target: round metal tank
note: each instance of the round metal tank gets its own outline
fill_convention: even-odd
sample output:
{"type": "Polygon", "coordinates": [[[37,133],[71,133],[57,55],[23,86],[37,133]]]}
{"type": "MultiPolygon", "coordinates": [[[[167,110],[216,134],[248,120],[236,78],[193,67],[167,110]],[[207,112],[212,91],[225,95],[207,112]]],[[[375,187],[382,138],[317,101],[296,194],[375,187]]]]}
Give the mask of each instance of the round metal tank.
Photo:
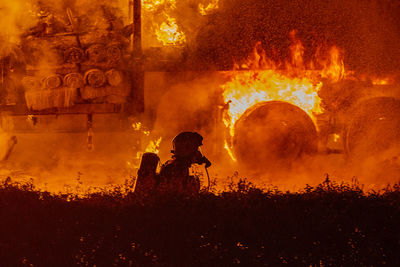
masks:
{"type": "Polygon", "coordinates": [[[397,149],[399,152],[400,144],[400,100],[392,97],[376,97],[363,101],[354,108],[352,120],[349,123],[346,130],[345,141],[346,151],[350,157],[357,158],[364,158],[374,156],[388,150],[397,149]]]}
{"type": "Polygon", "coordinates": [[[235,134],[233,142],[233,149],[238,161],[250,168],[257,170],[273,170],[279,168],[290,166],[291,163],[305,154],[311,154],[317,152],[318,141],[318,137],[315,125],[307,113],[300,108],[287,102],[275,101],[261,103],[247,110],[243,116],[239,119],[235,125],[235,134]]]}

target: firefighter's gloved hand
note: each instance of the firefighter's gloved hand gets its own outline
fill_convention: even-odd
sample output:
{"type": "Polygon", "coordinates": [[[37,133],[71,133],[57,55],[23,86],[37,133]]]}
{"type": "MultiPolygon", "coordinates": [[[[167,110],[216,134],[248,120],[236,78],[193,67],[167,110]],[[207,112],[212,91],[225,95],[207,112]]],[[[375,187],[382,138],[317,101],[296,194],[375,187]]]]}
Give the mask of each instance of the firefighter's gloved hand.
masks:
{"type": "Polygon", "coordinates": [[[212,165],[210,161],[209,161],[204,155],[202,159],[203,163],[205,163],[205,167],[208,168],[212,165]]]}

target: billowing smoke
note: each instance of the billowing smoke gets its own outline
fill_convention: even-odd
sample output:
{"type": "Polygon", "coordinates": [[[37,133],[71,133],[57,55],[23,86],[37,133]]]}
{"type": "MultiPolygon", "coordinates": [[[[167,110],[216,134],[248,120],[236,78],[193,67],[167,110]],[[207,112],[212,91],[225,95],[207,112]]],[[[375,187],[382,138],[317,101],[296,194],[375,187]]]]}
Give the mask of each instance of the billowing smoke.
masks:
{"type": "MultiPolygon", "coordinates": [[[[84,48],[99,40],[114,40],[105,34],[116,31],[118,36],[124,36],[125,26],[130,23],[128,11],[129,6],[127,1],[85,1],[63,0],[49,1],[33,0],[31,1],[3,1],[0,5],[0,19],[1,105],[18,109],[22,104],[37,110],[67,106],[76,95],[67,93],[72,89],[56,88],[62,83],[66,83],[65,77],[70,73],[79,72],[77,65],[70,61],[68,51],[76,52],[80,41],[84,48]]],[[[73,183],[79,178],[92,184],[120,182],[131,176],[129,164],[138,148],[139,138],[132,133],[109,134],[105,129],[118,132],[120,116],[94,116],[94,149],[88,149],[87,115],[83,114],[58,116],[51,112],[44,116],[23,116],[20,112],[18,116],[11,112],[1,112],[0,157],[2,166],[1,175],[13,178],[33,178],[40,184],[49,183],[49,189],[62,189],[64,184],[73,183]],[[10,146],[14,149],[8,154],[10,146]]],[[[119,42],[125,47],[129,41],[129,36],[119,42]]],[[[71,61],[78,55],[71,53],[71,61]]]]}
{"type": "MultiPolygon", "coordinates": [[[[397,71],[400,67],[400,25],[397,18],[400,11],[400,5],[395,1],[338,1],[330,0],[326,1],[218,0],[177,0],[151,1],[143,0],[143,40],[146,63],[159,72],[147,72],[145,82],[145,114],[139,118],[93,117],[102,133],[94,134],[95,151],[87,151],[86,116],[75,116],[59,119],[55,116],[39,121],[39,125],[46,125],[45,130],[56,132],[63,127],[76,129],[80,133],[47,134],[43,147],[35,142],[34,134],[23,134],[10,159],[11,167],[26,169],[33,168],[35,175],[43,176],[43,183],[55,177],[62,182],[81,177],[90,176],[93,184],[120,182],[131,174],[126,167],[135,161],[136,152],[144,148],[139,142],[140,136],[130,133],[112,135],[106,132],[110,128],[118,129],[118,122],[125,120],[142,121],[152,133],[148,139],[162,139],[160,156],[164,162],[170,155],[171,139],[181,131],[198,131],[205,137],[204,153],[214,162],[212,176],[217,174],[224,180],[236,170],[241,171],[243,166],[232,162],[224,148],[225,130],[221,120],[225,102],[222,98],[221,86],[225,81],[225,76],[217,71],[233,69],[234,62],[240,62],[247,58],[259,41],[271,60],[284,63],[289,57],[291,40],[288,36],[294,29],[305,48],[305,62],[311,61],[321,47],[335,45],[345,52],[344,62],[347,69],[376,74],[384,74],[397,71]],[[171,51],[178,51],[179,57],[169,57],[171,51]],[[157,31],[163,31],[158,37],[157,31]]],[[[55,43],[43,41],[40,36],[60,29],[81,34],[81,42],[89,43],[105,37],[96,35],[112,30],[123,32],[131,21],[128,0],[111,1],[71,0],[39,1],[10,1],[0,4],[0,21],[1,57],[12,55],[16,58],[22,58],[16,48],[27,49],[31,36],[39,36],[40,42],[36,43],[31,57],[21,61],[35,66],[39,79],[54,74],[51,66],[58,65],[59,55],[50,48],[55,43]]],[[[375,160],[371,157],[361,162],[346,163],[346,156],[334,154],[310,156],[292,164],[288,168],[268,173],[247,172],[239,173],[262,183],[284,181],[286,185],[312,181],[320,182],[326,172],[339,179],[365,176],[372,177],[371,181],[383,175],[379,171],[382,166],[391,166],[390,174],[397,175],[398,160],[395,154],[399,151],[395,148],[375,160]]],[[[332,94],[325,86],[325,99],[334,99],[347,96],[340,90],[332,94]]],[[[29,130],[40,131],[34,118],[28,118],[29,130]]],[[[78,42],[73,34],[63,45],[70,46],[78,42]]],[[[350,92],[344,103],[354,101],[350,92]]],[[[19,124],[24,125],[26,118],[21,117],[19,124]]],[[[348,90],[358,91],[359,87],[354,86],[348,90]]],[[[126,44],[130,38],[121,41],[126,44]]]]}
{"type": "Polygon", "coordinates": [[[16,1],[2,1],[0,4],[0,25],[1,29],[0,36],[0,57],[8,56],[14,52],[13,46],[19,43],[21,33],[22,34],[36,23],[36,18],[31,5],[26,1],[18,0],[16,1]]]}
{"type": "Polygon", "coordinates": [[[339,1],[335,0],[321,1],[314,1],[300,0],[296,1],[250,0],[246,1],[234,0],[220,1],[219,8],[216,12],[207,16],[207,22],[201,29],[197,37],[195,55],[197,61],[205,68],[209,65],[216,65],[219,69],[223,68],[230,69],[232,65],[232,58],[238,60],[245,58],[251,51],[257,42],[261,41],[270,58],[282,60],[288,58],[290,41],[287,35],[295,28],[298,32],[298,36],[305,46],[306,60],[313,56],[316,49],[322,44],[335,45],[345,50],[345,64],[350,69],[371,72],[385,72],[398,70],[400,66],[400,51],[397,44],[400,40],[400,24],[398,18],[400,11],[400,4],[396,1],[387,0],[383,1],[339,1]]]}

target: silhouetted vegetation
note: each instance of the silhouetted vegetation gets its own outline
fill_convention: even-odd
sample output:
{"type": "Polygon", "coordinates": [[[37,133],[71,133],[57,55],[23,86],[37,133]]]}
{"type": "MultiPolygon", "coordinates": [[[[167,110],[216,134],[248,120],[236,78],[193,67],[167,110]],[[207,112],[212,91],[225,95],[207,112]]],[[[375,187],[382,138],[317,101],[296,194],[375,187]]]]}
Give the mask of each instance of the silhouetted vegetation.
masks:
{"type": "Polygon", "coordinates": [[[379,192],[364,192],[358,184],[338,184],[327,179],[317,187],[307,186],[303,191],[295,193],[282,192],[275,188],[261,190],[245,180],[232,184],[226,192],[214,194],[205,191],[196,196],[189,197],[164,193],[150,196],[132,194],[133,183],[129,181],[124,185],[80,196],[69,193],[56,195],[38,190],[31,183],[19,184],[7,179],[0,184],[0,255],[1,266],[232,266],[236,265],[249,266],[378,266],[386,264],[390,266],[400,266],[400,188],[398,183],[379,192]]]}

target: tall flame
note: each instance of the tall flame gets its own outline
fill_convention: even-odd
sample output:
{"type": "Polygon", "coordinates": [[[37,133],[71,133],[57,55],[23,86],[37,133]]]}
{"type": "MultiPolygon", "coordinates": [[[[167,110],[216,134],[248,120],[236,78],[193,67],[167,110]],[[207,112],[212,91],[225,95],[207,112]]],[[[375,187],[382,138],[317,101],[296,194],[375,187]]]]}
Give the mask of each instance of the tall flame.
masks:
{"type": "Polygon", "coordinates": [[[343,61],[342,54],[338,48],[334,46],[332,46],[329,53],[330,57],[327,61],[322,61],[318,62],[323,66],[323,68],[321,72],[321,77],[330,79],[333,81],[338,81],[344,78],[346,74],[343,61]]]}
{"type": "Polygon", "coordinates": [[[321,102],[318,93],[323,84],[320,78],[326,78],[333,81],[337,81],[345,76],[345,72],[342,57],[339,49],[332,47],[329,51],[329,56],[307,64],[304,61],[304,47],[300,41],[296,38],[295,31],[291,31],[290,35],[292,42],[290,49],[291,56],[289,60],[284,63],[271,60],[266,55],[265,51],[261,49],[261,43],[257,43],[251,56],[245,63],[240,65],[242,69],[245,68],[246,70],[227,72],[230,80],[221,86],[223,91],[223,95],[227,108],[223,117],[223,120],[230,133],[231,140],[226,142],[225,146],[234,161],[234,156],[231,150],[232,138],[235,134],[235,124],[248,109],[258,103],[268,101],[284,101],[295,105],[303,109],[314,121],[316,114],[322,113],[321,102]],[[314,66],[323,66],[319,70],[314,66]]]}

